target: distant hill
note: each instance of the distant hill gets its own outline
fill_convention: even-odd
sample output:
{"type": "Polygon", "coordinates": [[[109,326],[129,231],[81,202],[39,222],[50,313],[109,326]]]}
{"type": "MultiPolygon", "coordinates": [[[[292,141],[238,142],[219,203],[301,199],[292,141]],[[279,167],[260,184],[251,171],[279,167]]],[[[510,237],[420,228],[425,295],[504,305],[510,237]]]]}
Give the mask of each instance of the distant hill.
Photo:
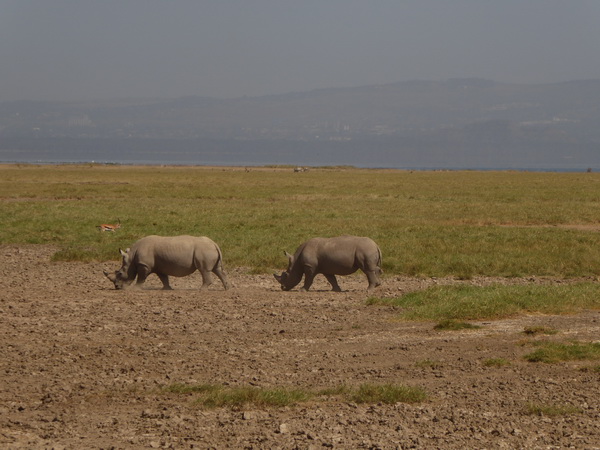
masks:
{"type": "Polygon", "coordinates": [[[183,163],[302,164],[306,165],[345,164],[374,167],[520,168],[600,168],[600,79],[547,84],[504,84],[482,79],[455,79],[443,81],[412,81],[383,85],[321,90],[280,95],[226,99],[195,97],[72,103],[38,102],[0,102],[0,160],[17,160],[24,154],[30,159],[51,160],[104,160],[143,162],[169,161],[183,163]]]}

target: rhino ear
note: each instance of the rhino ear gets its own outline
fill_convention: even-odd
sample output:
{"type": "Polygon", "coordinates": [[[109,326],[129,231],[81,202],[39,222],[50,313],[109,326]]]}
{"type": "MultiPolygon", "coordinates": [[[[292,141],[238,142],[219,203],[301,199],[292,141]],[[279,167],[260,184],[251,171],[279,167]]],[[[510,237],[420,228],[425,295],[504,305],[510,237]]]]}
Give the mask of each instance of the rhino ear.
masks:
{"type": "Polygon", "coordinates": [[[127,251],[123,251],[122,249],[119,249],[119,251],[121,255],[121,256],[125,257],[127,255],[127,251]]]}
{"type": "Polygon", "coordinates": [[[273,275],[276,280],[281,283],[282,276],[281,278],[281,276],[276,274],[275,272],[273,275]]]}
{"type": "Polygon", "coordinates": [[[108,272],[105,270],[103,270],[104,275],[107,277],[109,277],[109,272],[108,272]]]}
{"type": "Polygon", "coordinates": [[[290,254],[288,252],[284,252],[286,256],[288,259],[288,266],[287,271],[290,272],[294,263],[294,257],[290,254]]]}

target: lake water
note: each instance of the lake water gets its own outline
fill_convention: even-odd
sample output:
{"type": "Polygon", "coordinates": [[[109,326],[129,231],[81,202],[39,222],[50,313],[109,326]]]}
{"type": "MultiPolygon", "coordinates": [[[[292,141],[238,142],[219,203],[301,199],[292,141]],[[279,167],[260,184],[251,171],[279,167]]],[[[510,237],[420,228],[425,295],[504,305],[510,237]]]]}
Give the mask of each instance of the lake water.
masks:
{"type": "Polygon", "coordinates": [[[372,152],[368,152],[320,151],[308,148],[301,151],[291,151],[287,149],[272,149],[248,152],[237,149],[226,151],[221,150],[209,151],[179,151],[175,150],[165,151],[129,150],[105,148],[87,148],[83,151],[77,148],[60,151],[54,149],[0,149],[0,163],[56,164],[67,163],[71,164],[84,163],[141,165],[242,166],[284,165],[317,167],[328,166],[352,166],[360,168],[382,168],[416,170],[507,170],[572,172],[599,171],[600,166],[577,163],[548,164],[541,161],[533,163],[493,161],[490,165],[484,160],[456,160],[445,162],[432,160],[421,162],[415,159],[404,162],[401,156],[372,152]]]}

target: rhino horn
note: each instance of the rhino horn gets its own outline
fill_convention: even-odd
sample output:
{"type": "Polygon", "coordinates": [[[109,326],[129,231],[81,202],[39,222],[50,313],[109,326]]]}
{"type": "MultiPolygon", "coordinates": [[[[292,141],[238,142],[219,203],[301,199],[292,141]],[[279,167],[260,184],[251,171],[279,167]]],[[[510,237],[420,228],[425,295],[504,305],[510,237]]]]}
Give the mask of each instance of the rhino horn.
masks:
{"type": "Polygon", "coordinates": [[[103,272],[106,277],[112,282],[114,283],[116,278],[116,274],[114,273],[107,272],[105,269],[103,272]]]}

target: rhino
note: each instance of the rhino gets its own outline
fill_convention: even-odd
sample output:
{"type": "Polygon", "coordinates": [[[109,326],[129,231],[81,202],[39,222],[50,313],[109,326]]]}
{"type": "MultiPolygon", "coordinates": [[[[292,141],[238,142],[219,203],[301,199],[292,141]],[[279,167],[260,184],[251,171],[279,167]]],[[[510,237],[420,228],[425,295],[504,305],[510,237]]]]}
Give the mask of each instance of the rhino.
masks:
{"type": "Polygon", "coordinates": [[[316,275],[322,273],[331,285],[333,291],[342,292],[337,282],[336,275],[349,275],[360,269],[366,274],[369,283],[368,290],[370,291],[381,284],[379,276],[382,272],[381,268],[382,258],[381,250],[373,240],[367,237],[345,236],[330,238],[313,238],[300,245],[293,256],[286,252],[289,262],[287,270],[280,275],[274,274],[275,278],[281,285],[282,290],[289,291],[301,282],[303,274],[305,277],[304,284],[300,291],[308,291],[311,286],[316,275]]]}
{"type": "Polygon", "coordinates": [[[104,271],[105,276],[114,283],[115,289],[122,289],[133,282],[137,278],[136,286],[144,283],[149,274],[156,273],[163,285],[163,289],[170,290],[169,276],[183,277],[199,270],[203,279],[202,289],[207,288],[212,282],[211,272],[217,275],[226,290],[229,289],[230,285],[222,267],[222,253],[218,245],[207,237],[184,236],[166,237],[152,235],[140,239],[124,251],[119,249],[122,259],[122,267],[113,273],[104,271]]]}

